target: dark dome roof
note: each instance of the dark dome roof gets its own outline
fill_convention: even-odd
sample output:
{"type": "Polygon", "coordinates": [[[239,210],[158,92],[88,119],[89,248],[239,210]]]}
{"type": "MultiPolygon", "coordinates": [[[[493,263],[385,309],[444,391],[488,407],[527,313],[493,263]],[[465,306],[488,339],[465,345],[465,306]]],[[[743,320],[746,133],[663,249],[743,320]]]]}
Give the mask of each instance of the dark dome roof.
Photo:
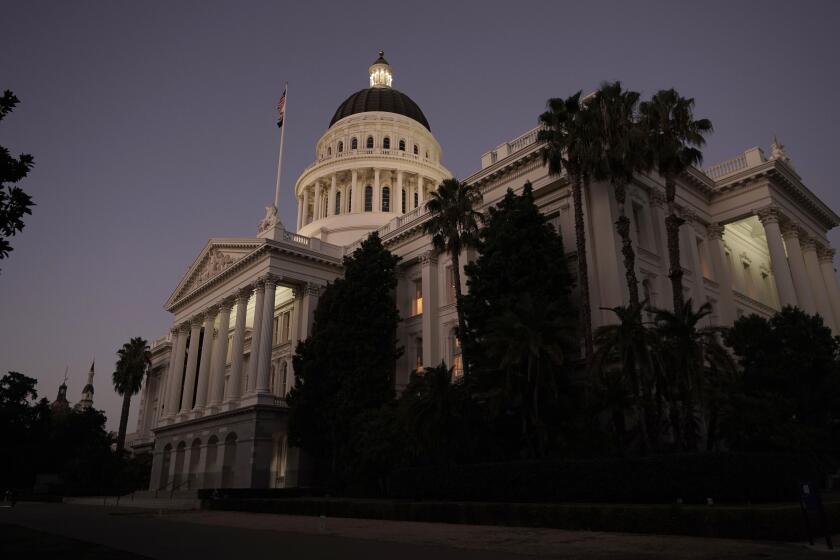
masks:
{"type": "Polygon", "coordinates": [[[429,123],[420,108],[411,98],[399,91],[389,87],[379,87],[360,90],[349,97],[339,106],[330,122],[330,127],[342,118],[355,114],[366,112],[377,111],[396,113],[410,118],[418,122],[430,131],[429,123]]]}

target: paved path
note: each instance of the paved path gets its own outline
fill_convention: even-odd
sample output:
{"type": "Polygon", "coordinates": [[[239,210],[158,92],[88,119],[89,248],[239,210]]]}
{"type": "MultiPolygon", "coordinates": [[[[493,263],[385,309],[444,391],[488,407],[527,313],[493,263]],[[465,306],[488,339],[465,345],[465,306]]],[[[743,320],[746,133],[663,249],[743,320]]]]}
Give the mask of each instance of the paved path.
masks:
{"type": "Polygon", "coordinates": [[[802,545],[683,537],[633,535],[590,532],[329,518],[325,520],[311,517],[212,511],[155,514],[135,509],[57,504],[20,503],[13,509],[0,510],[0,524],[13,524],[93,543],[157,559],[225,559],[246,557],[250,560],[265,558],[354,558],[400,560],[444,560],[465,558],[492,559],[533,559],[534,555],[573,559],[654,559],[675,558],[696,559],[759,558],[782,559],[835,557],[824,552],[815,552],[802,545]]]}

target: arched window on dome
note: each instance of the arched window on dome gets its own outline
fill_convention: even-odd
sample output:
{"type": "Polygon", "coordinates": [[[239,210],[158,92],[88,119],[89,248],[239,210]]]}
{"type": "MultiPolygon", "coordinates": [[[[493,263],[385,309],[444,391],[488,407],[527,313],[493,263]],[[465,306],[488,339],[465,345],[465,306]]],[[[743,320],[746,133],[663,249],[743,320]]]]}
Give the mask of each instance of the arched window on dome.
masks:
{"type": "Polygon", "coordinates": [[[373,149],[374,145],[374,140],[372,136],[369,136],[366,141],[366,148],[369,149],[373,149]]]}
{"type": "Polygon", "coordinates": [[[405,140],[400,140],[398,145],[398,149],[401,151],[405,151],[406,147],[406,145],[405,140]]]}
{"type": "Polygon", "coordinates": [[[406,206],[407,200],[406,191],[403,187],[401,194],[401,202],[402,214],[406,213],[406,206]]]}
{"type": "Polygon", "coordinates": [[[386,136],[383,140],[383,149],[389,150],[391,146],[390,145],[390,138],[386,136]]]}
{"type": "Polygon", "coordinates": [[[358,139],[354,137],[353,137],[351,141],[351,150],[357,150],[358,146],[358,139]]]}
{"type": "Polygon", "coordinates": [[[390,187],[386,186],[382,188],[382,195],[381,212],[390,212],[390,187]]]}
{"type": "Polygon", "coordinates": [[[341,141],[339,141],[337,147],[337,151],[338,153],[342,153],[343,151],[343,142],[341,141]]]}
{"type": "Polygon", "coordinates": [[[429,159],[429,153],[428,149],[425,153],[425,158],[428,159],[429,159]]]}
{"type": "Polygon", "coordinates": [[[335,201],[334,214],[337,215],[341,214],[341,192],[337,190],[335,197],[335,201]]]}
{"type": "Polygon", "coordinates": [[[364,193],[364,212],[372,212],[372,207],[373,189],[371,185],[366,185],[364,193]]]}
{"type": "Polygon", "coordinates": [[[417,144],[416,143],[413,147],[413,153],[414,155],[418,155],[419,153],[419,148],[417,144]]]}
{"type": "Polygon", "coordinates": [[[331,151],[331,147],[328,147],[327,151],[327,155],[330,156],[332,155],[331,151]]]}

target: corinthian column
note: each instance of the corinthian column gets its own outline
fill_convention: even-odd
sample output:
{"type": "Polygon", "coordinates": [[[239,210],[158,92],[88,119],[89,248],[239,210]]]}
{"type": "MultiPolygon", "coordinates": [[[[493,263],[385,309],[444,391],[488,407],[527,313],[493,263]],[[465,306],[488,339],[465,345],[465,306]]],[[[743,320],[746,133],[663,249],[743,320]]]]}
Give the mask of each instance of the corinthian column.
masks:
{"type": "Polygon", "coordinates": [[[241,378],[243,363],[243,355],[247,306],[252,291],[251,287],[238,291],[236,302],[236,320],[231,352],[231,371],[230,376],[229,389],[226,401],[230,401],[238,399],[241,394],[241,378]]]}
{"type": "Polygon", "coordinates": [[[256,386],[256,381],[258,369],[259,355],[259,350],[261,334],[263,310],[264,292],[263,288],[265,283],[260,279],[255,285],[255,302],[253,324],[247,376],[247,392],[253,392],[256,386]]]}
{"type": "Polygon", "coordinates": [[[374,172],[373,199],[372,203],[373,205],[372,212],[381,212],[381,200],[380,177],[380,169],[375,167],[374,172]]]}
{"type": "Polygon", "coordinates": [[[322,208],[321,200],[322,190],[321,182],[317,180],[315,184],[314,197],[314,202],[313,221],[317,220],[323,217],[321,214],[322,208]]]}
{"type": "Polygon", "coordinates": [[[269,391],[269,376],[273,343],[273,331],[276,284],[276,278],[269,276],[265,279],[264,288],[262,322],[262,326],[260,336],[258,370],[257,377],[256,392],[260,393],[269,391]]]}
{"type": "Polygon", "coordinates": [[[393,211],[398,214],[404,214],[408,206],[407,194],[404,198],[403,189],[403,170],[397,170],[396,187],[396,192],[393,197],[395,204],[393,211]],[[406,208],[403,207],[403,200],[406,200],[406,208]]]}
{"type": "Polygon", "coordinates": [[[823,279],[833,312],[835,323],[840,329],[840,291],[838,287],[835,270],[834,271],[833,261],[835,249],[822,247],[819,251],[819,261],[823,279]]]}
{"type": "Polygon", "coordinates": [[[170,338],[171,342],[168,367],[161,392],[161,398],[160,407],[163,413],[160,416],[160,418],[167,418],[172,415],[170,404],[171,396],[174,390],[174,381],[175,375],[174,371],[176,362],[175,357],[177,350],[179,335],[179,327],[172,327],[170,331],[170,338]]]}
{"type": "Polygon", "coordinates": [[[214,326],[218,311],[217,307],[213,306],[206,311],[204,318],[204,332],[202,346],[202,351],[198,373],[198,387],[196,395],[194,410],[198,411],[203,409],[207,402],[207,396],[209,385],[209,379],[211,371],[212,350],[214,343],[214,326]]]}
{"type": "Polygon", "coordinates": [[[306,226],[309,222],[309,189],[308,185],[303,187],[302,208],[301,223],[300,227],[306,226]]]}
{"type": "Polygon", "coordinates": [[[193,406],[193,401],[197,371],[198,360],[200,349],[200,336],[202,324],[202,318],[199,315],[191,320],[191,326],[188,359],[187,357],[185,384],[180,410],[182,414],[191,410],[193,406]]]}
{"type": "Polygon", "coordinates": [[[834,318],[834,314],[829,296],[823,279],[817,254],[816,241],[812,238],[800,238],[804,262],[809,282],[811,287],[811,291],[818,313],[822,316],[824,323],[828,326],[836,333],[838,333],[838,328],[834,318]]]}
{"type": "Polygon", "coordinates": [[[715,273],[715,277],[719,286],[719,293],[718,316],[721,326],[731,326],[735,319],[735,310],[734,297],[731,273],[723,242],[723,236],[725,232],[725,226],[715,223],[707,227],[709,243],[709,250],[715,273]]]}
{"type": "Polygon", "coordinates": [[[438,342],[438,310],[439,306],[437,252],[429,251],[421,257],[421,276],[423,305],[422,314],[423,367],[433,367],[439,363],[438,342]]]}
{"type": "Polygon", "coordinates": [[[780,211],[774,207],[769,207],[758,211],[758,217],[764,227],[771,261],[771,265],[775,279],[781,305],[797,306],[798,303],[780,229],[780,211]]]}
{"type": "Polygon", "coordinates": [[[337,177],[336,173],[332,173],[331,178],[331,183],[328,198],[328,206],[326,216],[331,216],[335,215],[335,206],[337,187],[337,177]]]}
{"type": "Polygon", "coordinates": [[[800,244],[800,230],[795,224],[788,224],[783,230],[782,234],[787,249],[788,261],[790,265],[793,283],[795,288],[797,299],[802,309],[810,314],[815,314],[817,311],[809,280],[808,279],[803,256],[800,244]]]}
{"type": "Polygon", "coordinates": [[[230,314],[233,302],[231,298],[227,298],[221,302],[219,309],[219,328],[212,353],[213,357],[212,364],[210,406],[217,406],[222,402],[224,395],[224,386],[227,351],[230,314]]]}
{"type": "Polygon", "coordinates": [[[180,404],[184,370],[184,362],[186,351],[186,344],[189,333],[189,323],[180,324],[177,340],[177,345],[174,356],[174,366],[172,370],[172,382],[170,386],[169,406],[167,408],[167,415],[171,417],[175,416],[178,412],[180,404]]]}

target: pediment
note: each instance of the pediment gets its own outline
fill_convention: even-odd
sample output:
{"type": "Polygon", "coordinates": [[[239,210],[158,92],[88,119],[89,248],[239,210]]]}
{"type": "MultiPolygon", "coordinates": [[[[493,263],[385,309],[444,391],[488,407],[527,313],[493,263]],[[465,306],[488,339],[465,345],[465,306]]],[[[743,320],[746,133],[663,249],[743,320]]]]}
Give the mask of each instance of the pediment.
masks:
{"type": "Polygon", "coordinates": [[[247,239],[211,239],[204,248],[184,275],[176,288],[166,303],[166,308],[187,294],[207,283],[241,260],[260,248],[265,242],[261,239],[245,238],[247,239]]]}

